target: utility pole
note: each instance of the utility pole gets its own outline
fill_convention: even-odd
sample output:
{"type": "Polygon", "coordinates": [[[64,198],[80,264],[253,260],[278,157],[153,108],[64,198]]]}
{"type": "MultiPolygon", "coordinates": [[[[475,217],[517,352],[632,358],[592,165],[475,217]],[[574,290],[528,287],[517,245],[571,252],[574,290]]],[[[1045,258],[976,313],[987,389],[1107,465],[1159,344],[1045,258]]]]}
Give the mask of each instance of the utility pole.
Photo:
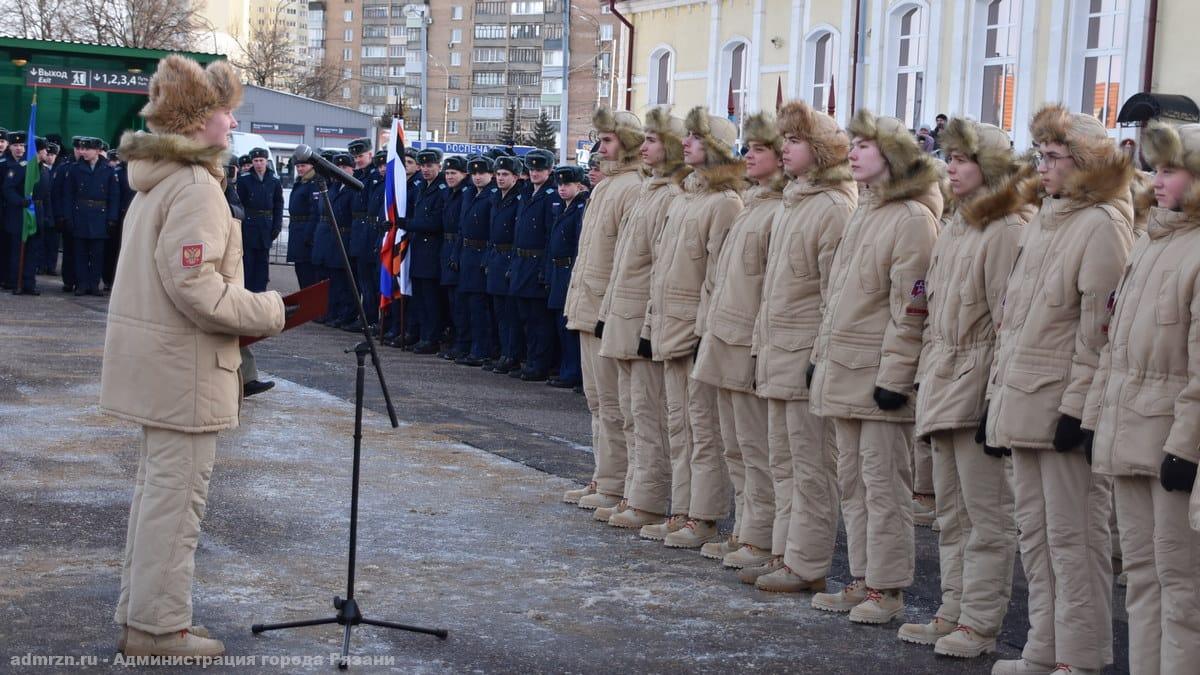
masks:
{"type": "Polygon", "coordinates": [[[569,71],[570,61],[569,57],[570,25],[570,16],[571,0],[563,0],[563,6],[562,75],[562,89],[560,113],[560,133],[559,164],[564,166],[567,162],[568,129],[569,121],[569,71]]]}
{"type": "Polygon", "coordinates": [[[428,26],[432,19],[428,14],[428,5],[423,5],[421,13],[421,46],[422,54],[421,95],[420,139],[422,150],[426,147],[425,141],[427,132],[428,90],[427,84],[429,71],[428,32],[428,26]]]}

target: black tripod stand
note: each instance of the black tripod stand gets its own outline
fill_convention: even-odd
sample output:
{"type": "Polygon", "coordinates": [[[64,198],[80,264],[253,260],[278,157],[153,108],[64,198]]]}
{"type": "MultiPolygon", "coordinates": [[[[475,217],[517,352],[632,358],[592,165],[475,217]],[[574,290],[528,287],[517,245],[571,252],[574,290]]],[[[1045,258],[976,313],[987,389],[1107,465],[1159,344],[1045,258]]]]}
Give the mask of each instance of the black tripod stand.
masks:
{"type": "MultiPolygon", "coordinates": [[[[449,635],[445,629],[433,629],[370,619],[363,616],[354,597],[361,444],[365,370],[366,356],[370,354],[373,366],[377,373],[392,427],[398,427],[398,422],[367,321],[360,296],[354,293],[364,340],[345,353],[353,352],[356,357],[355,413],[350,523],[346,598],[335,597],[333,602],[337,616],[272,624],[253,624],[251,630],[256,634],[266,631],[336,623],[345,627],[339,669],[347,669],[352,626],[363,624],[427,634],[444,639],[449,635]]],[[[340,252],[351,288],[357,288],[347,252],[328,197],[328,186],[324,179],[318,178],[316,182],[340,252]]]]}

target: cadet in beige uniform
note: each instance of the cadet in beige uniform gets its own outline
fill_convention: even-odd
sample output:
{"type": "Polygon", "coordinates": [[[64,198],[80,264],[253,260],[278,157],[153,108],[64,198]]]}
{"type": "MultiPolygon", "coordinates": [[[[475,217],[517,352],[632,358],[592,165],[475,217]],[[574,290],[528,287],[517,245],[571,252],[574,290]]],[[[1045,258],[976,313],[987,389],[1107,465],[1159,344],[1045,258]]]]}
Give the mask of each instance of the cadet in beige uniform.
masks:
{"type": "Polygon", "coordinates": [[[849,128],[853,143],[849,157],[853,176],[864,188],[834,258],[828,300],[814,354],[810,398],[813,413],[833,420],[837,433],[839,483],[853,581],[836,594],[816,593],[812,605],[824,611],[847,612],[855,623],[887,623],[903,611],[903,589],[912,584],[914,568],[911,456],[911,426],[914,418],[913,389],[927,311],[924,281],[943,205],[937,170],[900,121],[859,110],[849,128]]]}
{"type": "MultiPolygon", "coordinates": [[[[682,162],[683,120],[672,116],[661,107],[647,112],[644,129],[645,137],[640,154],[647,176],[618,236],[612,274],[600,313],[597,335],[602,335],[600,356],[614,359],[619,366],[622,404],[628,406],[634,429],[635,442],[629,453],[632,477],[625,495],[629,507],[611,515],[607,523],[617,527],[642,529],[643,537],[660,540],[667,534],[664,521],[671,495],[670,443],[688,444],[687,426],[677,416],[674,427],[667,422],[667,408],[672,397],[666,393],[662,363],[639,355],[638,348],[648,300],[654,244],[665,224],[667,208],[678,191],[678,184],[690,171],[682,162]]],[[[683,518],[677,518],[675,530],[683,526],[683,518]]]]}
{"type": "Polygon", "coordinates": [[[125,628],[119,647],[129,656],[217,656],[224,652],[224,645],[193,625],[191,592],[196,548],[215,456],[217,431],[237,427],[242,388],[238,375],[240,360],[237,335],[276,335],[284,326],[285,308],[278,292],[252,293],[244,290],[240,225],[231,216],[220,185],[228,132],[237,127],[231,111],[240,105],[242,86],[233,68],[220,60],[203,69],[194,61],[175,55],[162,59],[150,84],[149,103],[140,111],[154,134],[125,133],[119,151],[129,163],[129,182],[136,194],[126,217],[122,249],[109,306],[101,380],[100,409],[107,414],[142,425],[142,440],[130,514],[115,621],[125,628]]]}
{"type": "Polygon", "coordinates": [[[756,392],[768,402],[768,439],[776,505],[772,553],[783,556],[783,566],[758,577],[754,582],[759,589],[777,592],[822,591],[832,562],[838,523],[837,451],[833,423],[810,412],[805,375],[827,295],[831,264],[846,224],[857,203],[857,189],[848,167],[849,139],[832,118],[797,100],[782,107],[777,127],[784,139],[781,159],[790,178],[775,216],[753,342],[756,359],[756,392]]]}
{"type": "Polygon", "coordinates": [[[1134,246],[1117,294],[1109,331],[1109,340],[1088,397],[1083,426],[1095,429],[1093,460],[1094,472],[1113,477],[1124,567],[1128,577],[1126,598],[1129,632],[1129,666],[1132,673],[1152,675],[1195,672],[1200,666],[1200,536],[1188,526],[1188,494],[1196,495],[1195,481],[1200,452],[1200,260],[1200,123],[1178,126],[1154,123],[1142,133],[1142,152],[1157,172],[1152,182],[1159,206],[1150,210],[1147,232],[1134,246]]]}
{"type": "Polygon", "coordinates": [[[602,107],[593,114],[593,125],[599,134],[599,154],[603,157],[602,168],[607,178],[593,190],[584,216],[577,255],[566,297],[567,329],[579,331],[583,384],[592,420],[593,447],[596,465],[592,482],[586,487],[565,492],[563,500],[590,509],[615,507],[623,496],[628,468],[628,438],[632,437],[632,420],[625,420],[621,411],[618,367],[615,361],[600,356],[600,338],[595,335],[600,309],[611,275],[615,246],[622,221],[639,194],[642,180],[637,155],[643,140],[642,125],[635,115],[626,111],[612,112],[602,107]]]}
{"type": "Polygon", "coordinates": [[[921,386],[917,396],[916,436],[931,438],[939,536],[942,602],[931,622],[902,625],[898,634],[903,641],[934,645],[936,653],[969,658],[993,651],[1010,599],[1017,536],[1006,452],[983,446],[976,434],[983,414],[1001,303],[1022,227],[1034,212],[1027,199],[1037,182],[1030,165],[1020,163],[1011,150],[1008,134],[998,127],[954,117],[943,130],[938,140],[949,161],[948,174],[957,209],[938,237],[926,279],[929,313],[921,366],[921,386]]]}
{"type": "Polygon", "coordinates": [[[1046,195],[1038,212],[1023,230],[1018,255],[1007,284],[984,429],[988,446],[1012,449],[1015,508],[1022,561],[1028,583],[1030,628],[1022,659],[997,662],[993,673],[1045,673],[1060,664],[1074,673],[1097,671],[1112,661],[1110,536],[1111,480],[1090,470],[1081,427],[1085,399],[1108,335],[1108,310],[1132,244],[1129,158],[1117,150],[1099,120],[1052,104],[1037,113],[1030,126],[1040,154],[1038,170],[1046,195]]]}
{"type": "Polygon", "coordinates": [[[723,565],[733,568],[754,568],[748,583],[753,583],[758,575],[775,570],[782,562],[767,566],[773,559],[773,528],[777,512],[767,436],[767,401],[755,394],[755,361],[752,350],[752,337],[759,307],[772,225],[781,200],[786,178],[782,171],[781,154],[782,139],[771,116],[761,113],[747,117],[743,127],[743,141],[749,146],[744,158],[747,177],[755,184],[743,194],[745,205],[733,223],[717,261],[705,327],[691,377],[718,389],[718,411],[731,472],[738,471],[743,477],[741,513],[734,533],[740,548],[723,556],[723,565]]]}
{"type": "Polygon", "coordinates": [[[738,129],[728,120],[706,114],[704,107],[696,107],[685,118],[686,137],[683,141],[683,160],[694,171],[683,180],[680,194],[672,199],[664,227],[655,246],[649,299],[638,351],[663,363],[668,399],[668,424],[677,430],[684,415],[691,432],[691,447],[683,447],[673,440],[671,446],[673,513],[680,514],[686,504],[688,520],[683,528],[665,535],[664,544],[670,547],[697,548],[717,537],[715,522],[728,513],[730,479],[723,455],[724,445],[717,419],[717,389],[688,377],[697,347],[718,257],[727,232],[742,204],[739,191],[743,184],[744,165],[731,153],[738,129]],[[687,401],[677,399],[685,391],[687,401]]]}

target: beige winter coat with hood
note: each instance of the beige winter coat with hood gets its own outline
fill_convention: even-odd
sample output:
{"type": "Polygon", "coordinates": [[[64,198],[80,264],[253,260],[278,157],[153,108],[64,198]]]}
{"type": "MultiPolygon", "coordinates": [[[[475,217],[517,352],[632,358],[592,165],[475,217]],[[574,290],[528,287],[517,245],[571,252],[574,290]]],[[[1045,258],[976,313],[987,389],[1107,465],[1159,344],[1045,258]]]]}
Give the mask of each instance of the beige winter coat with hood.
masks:
{"type": "Polygon", "coordinates": [[[1128,158],[1115,149],[1099,122],[1092,117],[1070,113],[1060,106],[1050,106],[1037,113],[1032,124],[1035,140],[1065,144],[1079,169],[1058,198],[1045,197],[1037,214],[1023,230],[1016,259],[1007,284],[989,395],[987,422],[987,445],[1011,448],[1051,449],[1059,418],[1064,414],[1082,420],[1086,397],[1108,336],[1110,306],[1132,243],[1132,213],[1129,183],[1133,171],[1128,158]]]}
{"type": "Polygon", "coordinates": [[[278,292],[254,293],[244,290],[240,223],[232,217],[219,181],[223,173],[220,149],[200,145],[182,135],[126,133],[120,147],[121,156],[129,162],[129,186],[137,193],[126,216],[113,293],[110,299],[102,370],[100,407],[105,413],[144,425],[186,432],[212,432],[237,426],[241,394],[239,335],[262,336],[278,334],[284,326],[284,305],[278,292]]]}
{"type": "Polygon", "coordinates": [[[849,127],[850,136],[876,140],[891,169],[891,178],[860,193],[858,206],[850,220],[833,261],[828,300],[812,359],[815,366],[809,404],[814,414],[829,417],[912,423],[915,411],[913,391],[927,313],[925,280],[943,206],[937,170],[897,119],[876,117],[861,109],[849,127]],[[874,401],[875,387],[909,396],[900,409],[884,411],[874,401]]]}
{"type": "MultiPolygon", "coordinates": [[[[1200,462],[1200,181],[1195,181],[1178,211],[1152,208],[1147,233],[1134,246],[1117,293],[1107,344],[1101,358],[1101,365],[1088,396],[1083,427],[1095,429],[1093,467],[1099,473],[1117,476],[1157,476],[1165,452],[1193,462],[1200,462]]],[[[1143,150],[1151,164],[1183,167],[1200,177],[1200,125],[1192,124],[1175,129],[1153,124],[1143,135],[1143,150]]]]}
{"type": "Polygon", "coordinates": [[[935,244],[926,283],[929,313],[925,333],[921,367],[922,377],[917,399],[916,435],[923,436],[938,431],[977,427],[986,407],[986,393],[994,352],[996,329],[1001,320],[1000,306],[1023,226],[1035,212],[1029,202],[1037,183],[1031,165],[1018,163],[1010,149],[1007,133],[996,127],[955,117],[945,128],[938,140],[946,153],[960,152],[977,163],[986,182],[977,193],[959,206],[947,224],[943,227],[935,244]]]}
{"type": "Polygon", "coordinates": [[[776,210],[765,270],[760,304],[752,338],[756,364],[757,393],[762,397],[785,400],[808,400],[805,376],[825,305],[832,261],[848,221],[857,204],[858,192],[846,162],[849,140],[830,117],[815,111],[801,101],[787,104],[780,112],[779,125],[782,135],[794,134],[807,141],[815,158],[815,167],[806,175],[791,180],[784,189],[781,201],[776,210]]]}

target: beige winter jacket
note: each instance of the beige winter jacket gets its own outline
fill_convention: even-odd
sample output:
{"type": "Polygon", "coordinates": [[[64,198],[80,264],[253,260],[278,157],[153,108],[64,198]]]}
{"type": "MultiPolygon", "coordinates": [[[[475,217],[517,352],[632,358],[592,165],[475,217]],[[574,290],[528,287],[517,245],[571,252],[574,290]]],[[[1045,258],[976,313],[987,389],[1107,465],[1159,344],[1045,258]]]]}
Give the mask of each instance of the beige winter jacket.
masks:
{"type": "Polygon", "coordinates": [[[715,275],[716,262],[727,233],[743,204],[738,189],[742,187],[744,168],[741,162],[697,170],[684,180],[681,193],[673,199],[667,214],[667,220],[655,246],[649,298],[641,336],[651,341],[654,360],[663,361],[692,354],[703,329],[703,315],[715,275]]]}
{"type": "Polygon", "coordinates": [[[1023,230],[1016,259],[1007,284],[989,393],[987,444],[997,447],[1051,449],[1058,419],[1063,414],[1082,419],[1085,400],[1107,338],[1109,312],[1107,308],[1120,279],[1132,242],[1132,211],[1129,195],[1127,165],[1108,163],[1077,182],[1088,188],[1076,197],[1044,198],[1038,213],[1023,230]]]}
{"type": "Polygon", "coordinates": [[[232,218],[220,185],[220,150],[199,145],[182,136],[126,133],[119,150],[129,162],[129,182],[136,195],[126,216],[113,294],[110,299],[101,380],[101,409],[108,414],[144,425],[188,432],[210,432],[237,426],[241,391],[238,369],[241,362],[237,335],[276,335],[284,326],[284,305],[278,292],[254,293],[244,290],[240,223],[232,218]]]}
{"type": "Polygon", "coordinates": [[[762,397],[786,400],[808,400],[808,391],[804,383],[813,344],[820,327],[832,262],[847,223],[857,204],[858,189],[843,166],[840,172],[823,181],[811,182],[806,178],[793,179],[786,187],[775,215],[760,303],[752,341],[756,360],[757,393],[762,397]]]}
{"type": "Polygon", "coordinates": [[[1164,452],[1195,462],[1200,462],[1200,216],[1153,208],[1147,234],[1135,244],[1117,294],[1109,331],[1109,343],[1102,354],[1100,368],[1089,392],[1083,426],[1095,429],[1093,466],[1098,473],[1117,476],[1157,476],[1164,452]]]}
{"type": "Polygon", "coordinates": [[[816,365],[810,395],[810,407],[815,414],[826,417],[913,422],[915,409],[912,396],[927,313],[925,279],[943,205],[935,171],[931,166],[922,175],[893,182],[884,195],[864,189],[833,260],[828,300],[812,359],[816,365]],[[904,407],[884,412],[872,398],[876,387],[909,396],[904,407]]]}
{"type": "Polygon", "coordinates": [[[922,354],[920,388],[917,396],[916,435],[923,436],[938,431],[977,427],[986,407],[986,393],[994,352],[996,328],[1001,322],[1000,305],[1017,250],[1021,229],[1035,212],[1022,197],[1020,178],[1012,177],[994,190],[989,190],[969,201],[967,208],[958,210],[941,231],[934,248],[926,283],[929,310],[922,354]]]}
{"type": "Polygon", "coordinates": [[[714,283],[699,351],[691,376],[696,380],[722,388],[751,393],[755,392],[755,366],[752,350],[754,328],[762,296],[763,283],[774,219],[782,199],[781,185],[752,187],[744,195],[745,205],[734,222],[721,249],[716,265],[714,283]]]}
{"type": "Polygon", "coordinates": [[[638,196],[642,181],[639,162],[632,161],[605,171],[608,176],[592,191],[583,220],[576,258],[567,292],[564,313],[567,318],[567,328],[592,334],[600,315],[600,309],[611,275],[617,238],[625,216],[638,196]]]}
{"type": "Polygon", "coordinates": [[[648,301],[654,245],[666,222],[666,214],[673,197],[679,193],[679,185],[672,176],[664,176],[657,173],[646,178],[620,232],[616,246],[612,274],[598,315],[605,324],[600,353],[605,357],[629,360],[638,358],[637,350],[648,301]]]}

